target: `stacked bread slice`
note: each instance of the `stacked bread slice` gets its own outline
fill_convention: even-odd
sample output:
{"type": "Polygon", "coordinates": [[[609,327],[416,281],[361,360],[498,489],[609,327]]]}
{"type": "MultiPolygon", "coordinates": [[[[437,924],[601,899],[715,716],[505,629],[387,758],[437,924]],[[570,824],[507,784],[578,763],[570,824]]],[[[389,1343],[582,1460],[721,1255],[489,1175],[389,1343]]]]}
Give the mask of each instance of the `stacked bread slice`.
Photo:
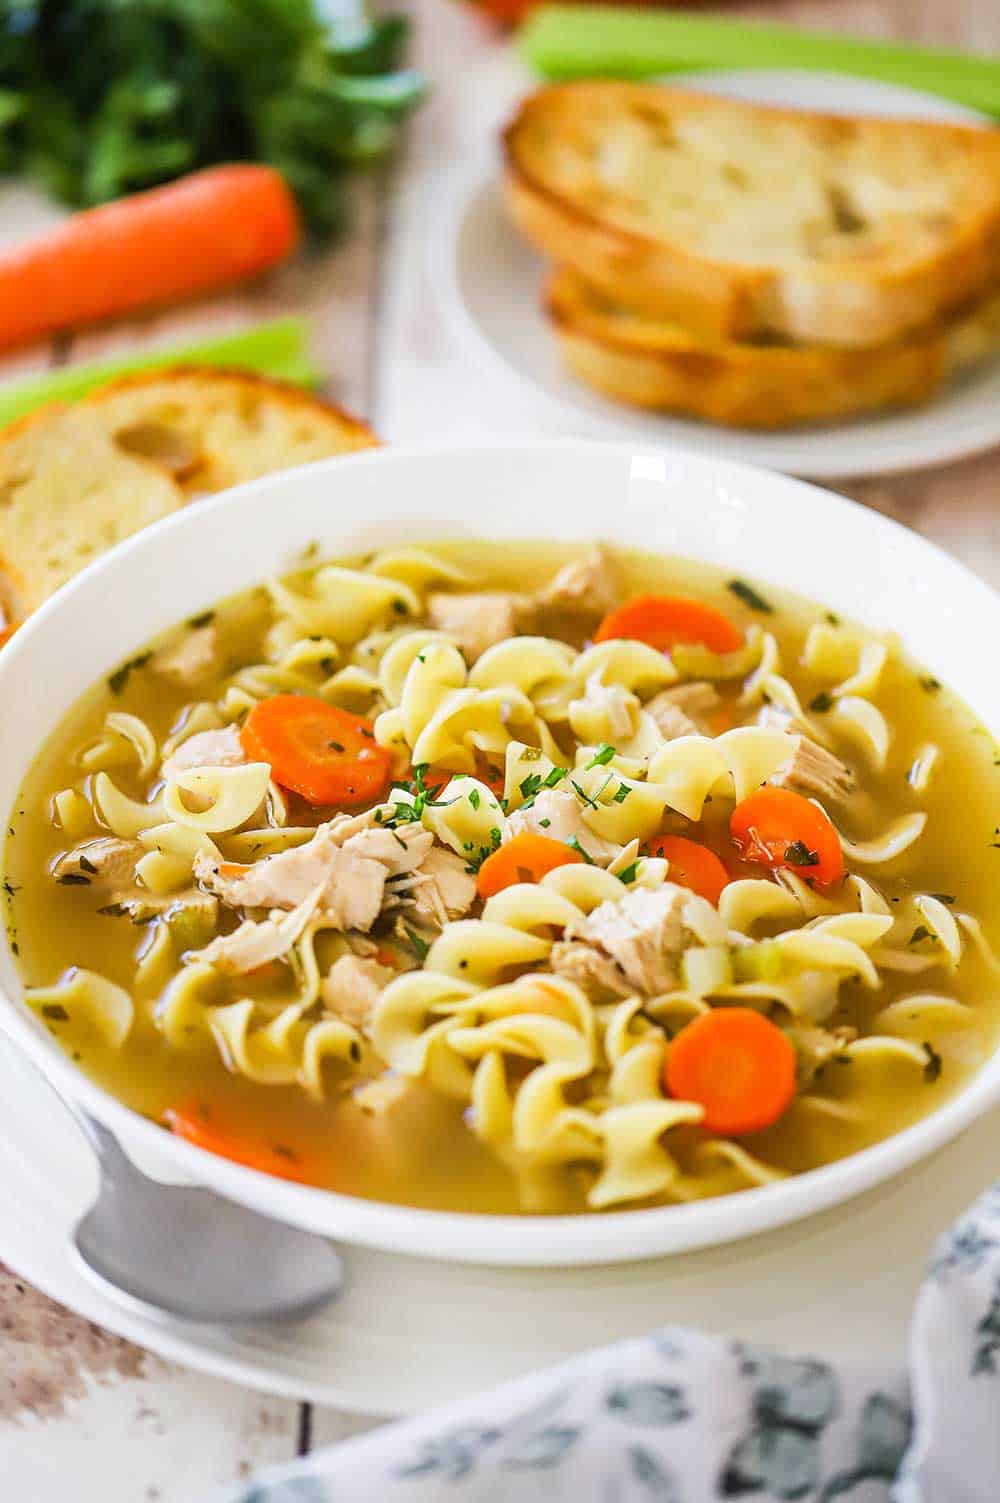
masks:
{"type": "Polygon", "coordinates": [[[834,116],[776,109],[655,85],[595,81],[551,86],[526,99],[505,134],[507,196],[513,218],[527,239],[555,262],[546,297],[547,312],[569,368],[583,381],[621,402],[739,426],[769,428],[842,419],[862,412],[928,401],[955,372],[1000,348],[1000,132],[944,124],[834,116]]]}

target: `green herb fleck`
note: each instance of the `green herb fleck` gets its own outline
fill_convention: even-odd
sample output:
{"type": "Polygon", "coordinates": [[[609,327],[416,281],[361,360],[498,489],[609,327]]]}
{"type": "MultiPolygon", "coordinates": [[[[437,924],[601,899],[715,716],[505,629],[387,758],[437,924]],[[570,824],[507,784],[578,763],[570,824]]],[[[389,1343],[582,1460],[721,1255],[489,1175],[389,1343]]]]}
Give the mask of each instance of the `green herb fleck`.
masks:
{"type": "Polygon", "coordinates": [[[824,614],[825,621],[830,625],[835,627],[841,625],[841,619],[838,614],[831,610],[827,610],[824,614]]]}
{"type": "Polygon", "coordinates": [[[631,787],[623,782],[620,782],[613,796],[613,802],[620,804],[624,803],[632,791],[631,787]]]}
{"type": "Polygon", "coordinates": [[[68,872],[57,876],[56,881],[61,885],[90,885],[91,878],[82,872],[68,872]]]}
{"type": "Polygon", "coordinates": [[[479,810],[481,803],[481,796],[477,788],[472,788],[468,794],[468,801],[474,810],[479,810]]]}
{"type": "Polygon", "coordinates": [[[408,944],[420,962],[424,961],[429,951],[430,945],[426,939],[410,926],[404,926],[408,944]]]}
{"type": "Polygon", "coordinates": [[[934,935],[925,925],[919,925],[914,930],[908,942],[911,945],[920,943],[928,939],[933,939],[934,935]]]}
{"type": "Polygon", "coordinates": [[[554,788],[567,777],[569,773],[569,769],[565,767],[554,766],[546,776],[543,781],[545,787],[549,789],[554,788]]]}
{"type": "Polygon", "coordinates": [[[616,874],[621,882],[627,885],[633,882],[637,876],[639,865],[639,861],[634,861],[616,874]]]}
{"type": "Polygon", "coordinates": [[[933,893],[929,895],[945,905],[950,905],[954,904],[956,900],[955,895],[943,893],[933,893]]]}
{"type": "Polygon", "coordinates": [[[524,799],[533,799],[542,786],[542,777],[538,774],[530,774],[523,779],[519,785],[519,791],[524,799]]]}
{"type": "Polygon", "coordinates": [[[773,614],[774,610],[770,603],[755,589],[751,585],[739,578],[735,578],[727,581],[726,587],[739,599],[752,610],[767,614],[773,614]]]}
{"type": "Polygon", "coordinates": [[[799,839],[791,843],[786,847],[783,858],[786,864],[797,867],[816,866],[820,859],[818,851],[809,849],[803,840],[799,839]]]}
{"type": "Polygon", "coordinates": [[[565,843],[571,848],[578,852],[583,858],[586,864],[591,865],[595,864],[593,859],[581,844],[579,840],[578,836],[574,835],[565,843]]]}
{"type": "Polygon", "coordinates": [[[338,753],[342,753],[346,750],[344,744],[336,741],[330,741],[328,744],[328,748],[338,753]]]}
{"type": "Polygon", "coordinates": [[[538,821],[541,828],[548,829],[551,824],[551,820],[547,818],[544,818],[538,821]]]}
{"type": "Polygon", "coordinates": [[[217,612],[213,609],[209,609],[189,619],[187,625],[193,629],[200,629],[210,624],[215,618],[217,612]]]}
{"type": "Polygon", "coordinates": [[[69,1014],[66,1008],[60,1004],[50,1003],[42,1006],[40,1010],[43,1017],[50,1021],[57,1022],[65,1022],[69,1021],[69,1014]]]}
{"type": "Polygon", "coordinates": [[[940,681],[935,677],[929,674],[919,677],[918,682],[920,686],[925,692],[932,693],[937,692],[942,686],[940,681]]]}
{"type": "Polygon", "coordinates": [[[592,758],[586,765],[584,770],[588,771],[599,766],[605,766],[610,763],[616,754],[616,749],[611,745],[607,743],[602,743],[592,758]]]}
{"type": "Polygon", "coordinates": [[[151,651],[147,651],[127,661],[108,677],[107,684],[112,693],[117,696],[122,693],[132,672],[143,667],[149,662],[153,655],[151,651]]]}
{"type": "Polygon", "coordinates": [[[832,695],[826,691],[821,691],[815,695],[809,703],[809,709],[816,713],[826,713],[833,707],[834,701],[832,695]]]}
{"type": "Polygon", "coordinates": [[[922,1046],[927,1056],[927,1061],[924,1071],[924,1078],[926,1083],[931,1084],[937,1081],[941,1077],[943,1066],[942,1057],[929,1041],[925,1041],[922,1046]]]}

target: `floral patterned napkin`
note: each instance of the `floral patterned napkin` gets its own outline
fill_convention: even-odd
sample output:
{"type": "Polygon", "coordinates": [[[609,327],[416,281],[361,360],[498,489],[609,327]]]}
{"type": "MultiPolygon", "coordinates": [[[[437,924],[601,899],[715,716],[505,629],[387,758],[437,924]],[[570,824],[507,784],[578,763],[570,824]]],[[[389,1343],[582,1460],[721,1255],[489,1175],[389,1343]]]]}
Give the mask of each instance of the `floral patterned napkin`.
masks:
{"type": "Polygon", "coordinates": [[[711,1503],[732,1498],[754,1503],[833,1503],[1000,1503],[1000,1189],[997,1184],[979,1200],[937,1249],[914,1311],[908,1359],[893,1370],[859,1362],[832,1364],[817,1356],[790,1357],[674,1327],[591,1353],[433,1413],[391,1425],[267,1473],[220,1496],[215,1503],[711,1503]]]}

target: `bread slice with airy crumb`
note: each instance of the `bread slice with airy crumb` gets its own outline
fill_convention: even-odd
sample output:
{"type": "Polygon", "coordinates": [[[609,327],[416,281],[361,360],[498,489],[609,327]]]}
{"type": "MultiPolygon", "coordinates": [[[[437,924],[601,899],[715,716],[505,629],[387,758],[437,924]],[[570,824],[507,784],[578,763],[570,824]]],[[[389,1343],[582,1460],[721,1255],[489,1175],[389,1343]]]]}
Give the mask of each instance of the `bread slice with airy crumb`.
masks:
{"type": "Polygon", "coordinates": [[[0,577],[19,617],[26,615],[99,554],[145,526],[177,510],[193,498],[285,468],[374,446],[378,442],[366,426],[299,388],[248,373],[193,366],[132,375],[97,390],[74,407],[47,407],[0,430],[0,577]]]}
{"type": "Polygon", "coordinates": [[[546,294],[546,309],[566,365],[577,378],[611,399],[631,406],[694,417],[719,424],[756,429],[776,429],[811,423],[831,422],[882,409],[917,405],[930,399],[952,374],[1000,350],[1000,293],[995,293],[963,318],[881,348],[855,350],[815,345],[709,342],[668,320],[640,316],[586,285],[574,272],[562,268],[551,277],[546,294]]]}
{"type": "Polygon", "coordinates": [[[512,215],[529,242],[622,303],[673,319],[705,337],[743,341],[770,335],[792,341],[860,347],[889,343],[966,305],[997,278],[1000,267],[1000,132],[947,124],[837,116],[772,108],[651,84],[587,81],[550,86],[527,98],[504,134],[507,193],[512,215]]]}

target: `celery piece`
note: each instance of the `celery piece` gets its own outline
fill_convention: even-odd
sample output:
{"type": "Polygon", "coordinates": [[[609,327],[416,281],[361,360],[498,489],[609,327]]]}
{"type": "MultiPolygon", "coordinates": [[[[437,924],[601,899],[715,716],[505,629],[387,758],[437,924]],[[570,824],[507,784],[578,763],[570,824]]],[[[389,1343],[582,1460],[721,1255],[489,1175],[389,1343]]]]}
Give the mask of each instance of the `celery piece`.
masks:
{"type": "Polygon", "coordinates": [[[147,348],[132,354],[101,361],[65,367],[0,386],[0,424],[7,423],[49,402],[76,402],[93,389],[121,375],[180,364],[202,364],[242,369],[305,386],[318,385],[319,375],[308,354],[309,324],[301,318],[286,317],[187,345],[147,348]]]}
{"type": "Polygon", "coordinates": [[[780,978],[783,968],[782,956],[780,947],[774,940],[766,940],[734,949],[732,953],[733,971],[737,982],[758,982],[773,983],[780,978]]]}
{"type": "Polygon", "coordinates": [[[687,69],[766,68],[776,67],[848,73],[938,94],[988,114],[1000,116],[1000,59],[902,43],[808,31],[781,25],[690,14],[602,6],[544,5],[531,11],[519,35],[519,47],[529,63],[546,78],[598,77],[641,78],[687,69]]]}
{"type": "Polygon", "coordinates": [[[703,948],[691,948],[684,953],[681,966],[684,988],[695,996],[702,997],[731,984],[733,979],[732,963],[728,949],[722,944],[703,948]]]}

